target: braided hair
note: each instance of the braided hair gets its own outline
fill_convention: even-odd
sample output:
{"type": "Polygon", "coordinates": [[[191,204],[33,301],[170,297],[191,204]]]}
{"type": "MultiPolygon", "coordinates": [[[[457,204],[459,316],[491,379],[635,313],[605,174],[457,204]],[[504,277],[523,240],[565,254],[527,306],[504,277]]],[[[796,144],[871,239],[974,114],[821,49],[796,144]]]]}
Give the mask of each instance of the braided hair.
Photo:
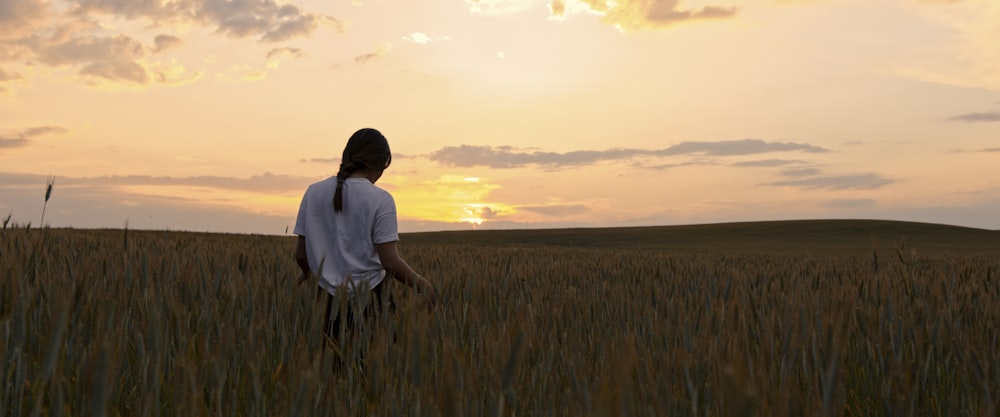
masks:
{"type": "Polygon", "coordinates": [[[355,171],[363,169],[372,170],[383,170],[389,167],[392,158],[387,140],[378,130],[370,128],[362,128],[354,133],[348,141],[343,152],[342,159],[337,176],[337,185],[333,200],[334,212],[343,212],[343,184],[355,171]]]}

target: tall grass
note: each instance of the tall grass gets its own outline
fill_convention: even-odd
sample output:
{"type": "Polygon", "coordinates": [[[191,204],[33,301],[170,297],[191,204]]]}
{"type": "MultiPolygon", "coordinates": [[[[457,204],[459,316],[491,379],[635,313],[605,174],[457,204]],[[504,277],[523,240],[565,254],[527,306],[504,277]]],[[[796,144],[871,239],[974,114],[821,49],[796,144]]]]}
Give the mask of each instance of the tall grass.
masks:
{"type": "Polygon", "coordinates": [[[903,254],[873,270],[871,256],[818,258],[800,255],[721,253],[679,256],[667,252],[560,248],[484,248],[427,244],[402,247],[412,265],[439,285],[441,305],[428,314],[408,291],[398,291],[399,309],[374,323],[343,354],[355,357],[365,350],[366,373],[354,367],[334,373],[335,351],[323,348],[322,306],[315,302],[315,289],[296,286],[293,238],[130,231],[123,247],[121,231],[51,231],[47,237],[8,229],[0,246],[0,373],[7,382],[0,391],[0,416],[61,415],[167,416],[238,415],[348,416],[361,415],[462,416],[700,415],[715,416],[865,415],[994,416],[1000,390],[1000,260],[993,256],[903,254]]]}
{"type": "Polygon", "coordinates": [[[54,183],[55,177],[49,176],[46,182],[46,191],[44,197],[43,208],[40,221],[39,226],[45,228],[44,220],[47,204],[52,194],[54,183]]]}

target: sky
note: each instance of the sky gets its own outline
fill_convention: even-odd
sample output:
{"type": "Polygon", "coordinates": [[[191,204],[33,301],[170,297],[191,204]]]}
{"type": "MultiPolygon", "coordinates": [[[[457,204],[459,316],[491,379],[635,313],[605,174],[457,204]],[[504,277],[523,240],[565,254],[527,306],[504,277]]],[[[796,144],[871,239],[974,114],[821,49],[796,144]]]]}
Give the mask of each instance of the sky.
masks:
{"type": "Polygon", "coordinates": [[[300,198],[309,184],[335,175],[346,139],[360,127],[378,128],[390,141],[394,161],[378,183],[396,199],[400,231],[667,225],[789,219],[854,218],[918,221],[1000,230],[1000,5],[997,0],[253,0],[0,0],[0,219],[56,227],[158,229],[282,235],[293,229],[300,198]],[[53,183],[51,198],[44,202],[48,181],[53,183]]]}

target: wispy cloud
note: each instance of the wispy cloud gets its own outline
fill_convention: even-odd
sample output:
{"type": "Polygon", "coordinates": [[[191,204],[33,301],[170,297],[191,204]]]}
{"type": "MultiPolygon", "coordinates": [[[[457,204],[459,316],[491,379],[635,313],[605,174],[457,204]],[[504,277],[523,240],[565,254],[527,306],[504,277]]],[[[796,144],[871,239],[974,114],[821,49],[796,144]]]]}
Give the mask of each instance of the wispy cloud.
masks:
{"type": "Polygon", "coordinates": [[[33,139],[42,136],[56,134],[64,134],[70,130],[60,126],[37,126],[16,130],[12,134],[11,132],[0,134],[0,148],[5,148],[9,149],[27,146],[31,143],[33,139]]]}
{"type": "Polygon", "coordinates": [[[266,56],[267,59],[276,59],[286,57],[292,57],[296,58],[301,57],[305,54],[300,48],[282,47],[277,48],[273,48],[269,50],[266,56]]]}
{"type": "Polygon", "coordinates": [[[377,59],[389,53],[391,49],[391,44],[386,43],[379,46],[375,51],[357,56],[354,58],[354,62],[359,64],[363,64],[377,59]]]}
{"type": "Polygon", "coordinates": [[[631,165],[637,168],[660,171],[676,168],[691,166],[707,166],[718,165],[718,162],[711,159],[703,158],[697,158],[693,160],[662,164],[633,163],[635,164],[631,165]]]}
{"type": "Polygon", "coordinates": [[[433,37],[421,32],[415,32],[411,34],[402,37],[403,40],[421,45],[426,45],[432,42],[443,41],[450,39],[446,36],[439,36],[433,37]]]}
{"type": "Polygon", "coordinates": [[[826,175],[803,178],[799,178],[774,182],[766,185],[800,188],[807,189],[826,189],[837,190],[860,189],[877,189],[895,183],[895,180],[873,173],[866,174],[838,175],[826,175]]]}
{"type": "Polygon", "coordinates": [[[516,209],[552,217],[562,217],[579,214],[589,211],[587,206],[580,204],[554,204],[552,205],[542,205],[520,206],[516,207],[516,209]]]}
{"type": "Polygon", "coordinates": [[[525,11],[530,9],[532,5],[532,1],[528,0],[466,0],[467,5],[473,14],[490,15],[506,15],[525,11]]]}
{"type": "Polygon", "coordinates": [[[700,154],[720,156],[747,155],[776,152],[791,151],[797,151],[813,153],[821,153],[829,151],[824,148],[803,143],[777,142],[768,142],[758,139],[744,139],[738,140],[707,142],[683,142],[666,149],[671,154],[700,154]]]}
{"type": "Polygon", "coordinates": [[[0,137],[0,149],[6,149],[17,148],[25,146],[29,143],[28,139],[21,137],[0,137]]]}
{"type": "Polygon", "coordinates": [[[684,142],[662,149],[643,149],[621,148],[597,151],[593,150],[584,150],[561,153],[554,152],[521,150],[508,146],[485,146],[465,145],[442,148],[430,154],[428,159],[443,165],[460,167],[483,166],[494,168],[515,168],[533,165],[552,167],[589,165],[600,162],[628,160],[639,157],[659,157],[681,155],[722,156],[734,156],[784,152],[801,152],[820,153],[828,150],[813,145],[797,143],[766,142],[759,139],[738,140],[711,142],[684,142]]]}
{"type": "Polygon", "coordinates": [[[59,126],[38,126],[36,127],[32,127],[21,130],[20,133],[30,138],[34,138],[34,137],[52,134],[63,134],[69,132],[69,130],[63,127],[59,126]]]}
{"type": "Polygon", "coordinates": [[[988,153],[996,153],[1000,152],[1000,147],[997,147],[993,148],[986,148],[979,150],[979,152],[988,153]]]}
{"type": "Polygon", "coordinates": [[[156,36],[154,40],[154,46],[152,50],[153,53],[157,53],[178,47],[183,44],[183,40],[178,37],[170,35],[161,34],[156,36]]]}
{"type": "Polygon", "coordinates": [[[10,81],[15,80],[21,79],[23,77],[18,73],[9,73],[5,71],[2,69],[0,69],[0,82],[10,81]]]}
{"type": "Polygon", "coordinates": [[[764,160],[743,161],[734,163],[731,165],[738,167],[777,167],[798,164],[802,163],[805,161],[797,160],[768,159],[764,160]]]}
{"type": "Polygon", "coordinates": [[[968,113],[955,116],[950,118],[951,121],[956,121],[973,123],[982,122],[1000,122],[1000,112],[980,112],[976,113],[968,113]]]}
{"type": "MultiPolygon", "coordinates": [[[[739,8],[720,5],[705,5],[701,7],[685,7],[680,0],[627,0],[612,2],[601,0],[582,0],[592,12],[602,15],[602,21],[626,31],[632,31],[656,29],[662,28],[688,21],[701,20],[725,19],[734,17],[739,13],[739,8]]],[[[550,9],[554,17],[558,13],[566,14],[565,4],[561,1],[557,0],[550,5],[550,9]]]]}
{"type": "Polygon", "coordinates": [[[306,54],[300,48],[280,47],[278,48],[273,48],[269,50],[266,56],[267,60],[267,68],[273,69],[279,67],[284,58],[288,58],[297,59],[302,57],[306,54]]]}
{"type": "MultiPolygon", "coordinates": [[[[337,157],[338,158],[304,158],[299,160],[299,162],[307,163],[333,164],[338,164],[341,162],[341,158],[337,157]]],[[[395,154],[393,157],[396,158],[395,154]]]]}
{"type": "MultiPolygon", "coordinates": [[[[738,8],[729,6],[730,1],[710,0],[701,0],[702,5],[689,7],[681,0],[624,0],[618,1],[596,0],[550,0],[547,5],[548,11],[552,20],[561,21],[574,14],[596,15],[601,17],[602,22],[624,31],[652,30],[666,27],[689,21],[726,19],[735,17],[740,12],[738,8]]],[[[531,0],[465,0],[471,13],[490,16],[507,15],[533,10],[539,2],[531,0]]]]}
{"type": "Polygon", "coordinates": [[[798,168],[796,169],[788,169],[781,171],[780,175],[787,177],[804,177],[815,176],[820,174],[823,172],[819,169],[815,168],[798,168]]]}

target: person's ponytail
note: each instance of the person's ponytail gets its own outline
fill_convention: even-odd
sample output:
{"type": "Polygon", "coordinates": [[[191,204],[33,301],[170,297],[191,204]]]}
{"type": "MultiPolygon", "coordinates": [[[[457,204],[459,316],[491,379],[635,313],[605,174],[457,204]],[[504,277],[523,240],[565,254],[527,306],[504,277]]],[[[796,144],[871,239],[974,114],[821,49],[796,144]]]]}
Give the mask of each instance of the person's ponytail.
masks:
{"type": "Polygon", "coordinates": [[[343,186],[346,180],[358,168],[352,161],[342,162],[337,175],[337,184],[333,201],[335,213],[343,211],[343,186]]]}

